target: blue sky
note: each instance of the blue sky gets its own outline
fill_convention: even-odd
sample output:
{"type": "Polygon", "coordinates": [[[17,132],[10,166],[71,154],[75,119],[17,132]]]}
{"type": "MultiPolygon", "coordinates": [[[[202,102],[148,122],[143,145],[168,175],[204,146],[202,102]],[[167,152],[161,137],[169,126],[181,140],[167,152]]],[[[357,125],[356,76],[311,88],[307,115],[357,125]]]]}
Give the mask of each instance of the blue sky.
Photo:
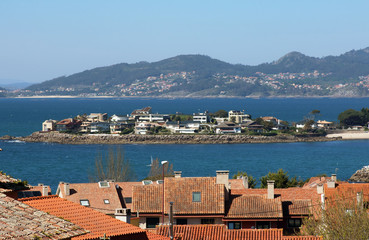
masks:
{"type": "Polygon", "coordinates": [[[34,0],[1,0],[0,8],[0,82],[14,82],[18,81],[39,82],[97,67],[110,65],[123,62],[132,63],[140,61],[156,61],[182,54],[204,54],[227,62],[254,65],[275,60],[292,51],[298,51],[310,56],[319,57],[330,55],[339,55],[350,50],[369,47],[369,1],[360,0],[352,1],[327,0],[293,1],[274,0],[266,1],[261,0],[199,1],[155,1],[87,0],[83,1],[69,0],[38,1],[34,0]]]}

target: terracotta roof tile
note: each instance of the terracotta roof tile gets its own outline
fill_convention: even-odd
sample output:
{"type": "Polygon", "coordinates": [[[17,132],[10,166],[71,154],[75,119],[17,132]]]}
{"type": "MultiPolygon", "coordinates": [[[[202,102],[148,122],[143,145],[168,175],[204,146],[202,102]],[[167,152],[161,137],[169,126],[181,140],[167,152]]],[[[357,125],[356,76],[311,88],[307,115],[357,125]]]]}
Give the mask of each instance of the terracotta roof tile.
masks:
{"type": "MultiPolygon", "coordinates": [[[[323,240],[319,237],[308,236],[288,237],[283,236],[283,229],[249,229],[233,230],[229,230],[223,225],[174,225],[173,227],[175,239],[188,240],[198,239],[215,240],[323,240]]],[[[156,230],[159,235],[168,236],[169,228],[168,226],[159,226],[156,230]]]]}
{"type": "Polygon", "coordinates": [[[267,199],[265,195],[253,195],[247,194],[249,195],[240,195],[242,196],[233,195],[231,199],[231,204],[228,212],[226,216],[228,218],[282,218],[283,216],[281,198],[279,197],[272,199],[267,199]]]}
{"type": "Polygon", "coordinates": [[[107,187],[100,187],[99,183],[81,183],[73,184],[69,183],[70,195],[65,195],[64,187],[65,183],[60,183],[57,190],[60,190],[59,196],[64,198],[75,203],[80,204],[80,200],[89,200],[89,207],[106,214],[115,214],[115,209],[124,207],[118,193],[121,191],[116,188],[116,184],[113,182],[108,182],[109,186],[107,187]],[[104,200],[106,200],[110,203],[105,203],[104,200]]]}
{"type": "MultiPolygon", "coordinates": [[[[175,178],[171,177],[169,178],[165,178],[165,204],[165,212],[168,213],[169,209],[169,202],[174,202],[174,210],[176,214],[224,214],[225,206],[225,189],[223,184],[216,184],[216,180],[215,177],[207,177],[175,178]],[[201,202],[193,202],[193,192],[201,192],[201,202]]],[[[162,210],[162,192],[163,185],[142,185],[142,186],[133,186],[133,211],[138,211],[142,213],[160,213],[162,210]]]]}
{"type": "Polygon", "coordinates": [[[0,193],[0,239],[35,239],[35,237],[55,239],[65,239],[87,233],[85,232],[87,231],[72,223],[38,210],[12,198],[0,193]]]}
{"type": "Polygon", "coordinates": [[[336,183],[336,187],[334,188],[328,188],[326,183],[324,186],[324,189],[325,197],[329,199],[335,199],[338,197],[343,197],[347,199],[352,199],[356,200],[356,196],[358,192],[363,192],[363,195],[364,201],[369,201],[369,183],[358,183],[338,182],[340,183],[336,183]]]}
{"type": "MultiPolygon", "coordinates": [[[[224,214],[225,206],[225,188],[223,184],[216,184],[216,177],[192,177],[188,178],[185,177],[181,178],[165,178],[165,203],[174,202],[174,212],[177,214],[224,214]],[[201,192],[201,202],[193,202],[193,192],[201,192]]],[[[169,204],[165,204],[165,212],[169,213],[169,204]]]]}
{"type": "Polygon", "coordinates": [[[139,240],[144,239],[149,239],[146,231],[132,225],[108,216],[104,214],[59,197],[55,196],[50,196],[46,197],[42,197],[28,198],[21,201],[42,211],[48,212],[54,215],[65,219],[77,224],[83,228],[90,231],[90,233],[72,239],[98,239],[98,237],[102,237],[105,233],[107,237],[120,236],[119,239],[135,239],[139,240]]]}

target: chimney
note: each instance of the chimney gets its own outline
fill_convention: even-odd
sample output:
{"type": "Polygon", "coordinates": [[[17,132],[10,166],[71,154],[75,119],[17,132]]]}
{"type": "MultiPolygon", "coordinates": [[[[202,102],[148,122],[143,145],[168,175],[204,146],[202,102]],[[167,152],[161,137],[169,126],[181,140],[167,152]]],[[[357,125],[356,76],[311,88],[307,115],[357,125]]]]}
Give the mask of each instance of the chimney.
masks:
{"type": "Polygon", "coordinates": [[[332,179],[335,183],[337,181],[337,177],[336,174],[332,174],[331,177],[331,181],[332,179]]]}
{"type": "Polygon", "coordinates": [[[229,170],[217,170],[216,173],[216,184],[224,184],[225,190],[225,200],[228,201],[229,199],[229,170]]]}
{"type": "Polygon", "coordinates": [[[317,193],[319,194],[323,194],[324,192],[324,185],[322,184],[318,184],[317,187],[317,193]]]}
{"type": "Polygon", "coordinates": [[[363,192],[357,192],[357,203],[358,209],[361,209],[359,210],[363,209],[363,192]]]}
{"type": "Polygon", "coordinates": [[[219,184],[224,184],[226,189],[229,190],[229,170],[217,170],[216,173],[216,183],[219,184]]]}
{"type": "Polygon", "coordinates": [[[330,188],[335,188],[336,183],[335,182],[334,180],[330,179],[328,179],[327,182],[327,187],[330,188]]]}
{"type": "Polygon", "coordinates": [[[181,178],[182,171],[174,171],[174,174],[175,178],[181,178]]]}
{"type": "Polygon", "coordinates": [[[65,196],[69,196],[70,194],[70,188],[69,183],[64,183],[64,186],[65,196]]]}
{"type": "Polygon", "coordinates": [[[120,220],[127,223],[130,223],[131,214],[131,210],[130,209],[122,208],[118,208],[115,210],[115,214],[114,214],[116,219],[120,220]]]}
{"type": "Polygon", "coordinates": [[[44,186],[44,184],[42,183],[38,183],[38,186],[44,186]]]}
{"type": "Polygon", "coordinates": [[[248,181],[248,176],[244,176],[242,177],[243,183],[243,185],[245,189],[248,189],[249,188],[248,181]]]}
{"type": "Polygon", "coordinates": [[[267,194],[267,199],[274,199],[274,186],[275,180],[267,180],[267,187],[268,185],[267,194]]]}
{"type": "Polygon", "coordinates": [[[48,196],[48,186],[42,186],[42,196],[48,196]]]}

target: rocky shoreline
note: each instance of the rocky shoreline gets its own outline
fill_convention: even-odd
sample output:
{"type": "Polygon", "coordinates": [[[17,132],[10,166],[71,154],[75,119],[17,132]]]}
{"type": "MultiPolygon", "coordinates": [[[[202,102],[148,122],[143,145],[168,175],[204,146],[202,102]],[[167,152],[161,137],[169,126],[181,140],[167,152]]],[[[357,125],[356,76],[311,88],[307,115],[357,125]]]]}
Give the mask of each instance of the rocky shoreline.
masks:
{"type": "Polygon", "coordinates": [[[66,144],[229,144],[252,143],[280,143],[303,142],[322,142],[340,140],[342,138],[328,138],[321,136],[296,136],[288,135],[266,136],[238,135],[160,135],[138,135],[130,134],[126,135],[104,134],[89,134],[79,135],[54,132],[37,132],[25,137],[18,137],[4,136],[0,138],[4,140],[18,140],[28,142],[44,142],[66,144]]]}

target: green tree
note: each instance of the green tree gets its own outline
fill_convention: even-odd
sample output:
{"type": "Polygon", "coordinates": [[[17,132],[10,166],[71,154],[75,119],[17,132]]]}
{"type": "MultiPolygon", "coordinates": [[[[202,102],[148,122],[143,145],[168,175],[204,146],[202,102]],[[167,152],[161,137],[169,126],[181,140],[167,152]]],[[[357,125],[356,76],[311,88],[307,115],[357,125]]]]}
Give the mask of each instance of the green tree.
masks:
{"type": "Polygon", "coordinates": [[[163,167],[164,165],[164,176],[167,177],[172,177],[174,176],[173,165],[168,162],[166,164],[162,165],[160,163],[158,158],[157,157],[154,161],[153,159],[151,166],[150,171],[147,178],[144,179],[147,180],[151,180],[155,181],[158,180],[162,180],[163,176],[163,167]]]}
{"type": "Polygon", "coordinates": [[[312,127],[315,123],[315,121],[313,120],[307,120],[305,123],[304,127],[303,128],[304,131],[309,132],[313,130],[312,127]]]}
{"type": "Polygon", "coordinates": [[[219,110],[211,115],[214,117],[227,118],[228,116],[228,112],[222,109],[220,110],[219,110]]]}
{"type": "Polygon", "coordinates": [[[239,171],[238,170],[237,174],[233,175],[232,179],[237,179],[239,176],[248,177],[248,184],[249,188],[255,188],[257,183],[257,180],[251,175],[247,174],[247,172],[239,171]]]}
{"type": "Polygon", "coordinates": [[[362,111],[357,111],[353,109],[349,109],[339,114],[338,119],[340,121],[340,125],[343,126],[348,127],[346,126],[362,125],[363,123],[363,119],[364,115],[362,111]]]}
{"type": "Polygon", "coordinates": [[[109,150],[106,154],[99,153],[95,160],[95,167],[92,173],[89,174],[89,178],[90,182],[95,182],[107,180],[112,180],[117,182],[121,182],[132,181],[136,180],[136,176],[133,169],[130,164],[129,160],[124,157],[124,153],[122,149],[117,147],[115,150],[111,148],[109,150]]]}
{"type": "Polygon", "coordinates": [[[300,183],[301,182],[297,180],[296,176],[290,178],[287,171],[282,170],[284,169],[280,169],[276,172],[270,172],[266,175],[260,178],[261,186],[261,188],[267,188],[267,180],[275,180],[275,187],[278,188],[284,188],[295,187],[299,185],[300,183]]]}

